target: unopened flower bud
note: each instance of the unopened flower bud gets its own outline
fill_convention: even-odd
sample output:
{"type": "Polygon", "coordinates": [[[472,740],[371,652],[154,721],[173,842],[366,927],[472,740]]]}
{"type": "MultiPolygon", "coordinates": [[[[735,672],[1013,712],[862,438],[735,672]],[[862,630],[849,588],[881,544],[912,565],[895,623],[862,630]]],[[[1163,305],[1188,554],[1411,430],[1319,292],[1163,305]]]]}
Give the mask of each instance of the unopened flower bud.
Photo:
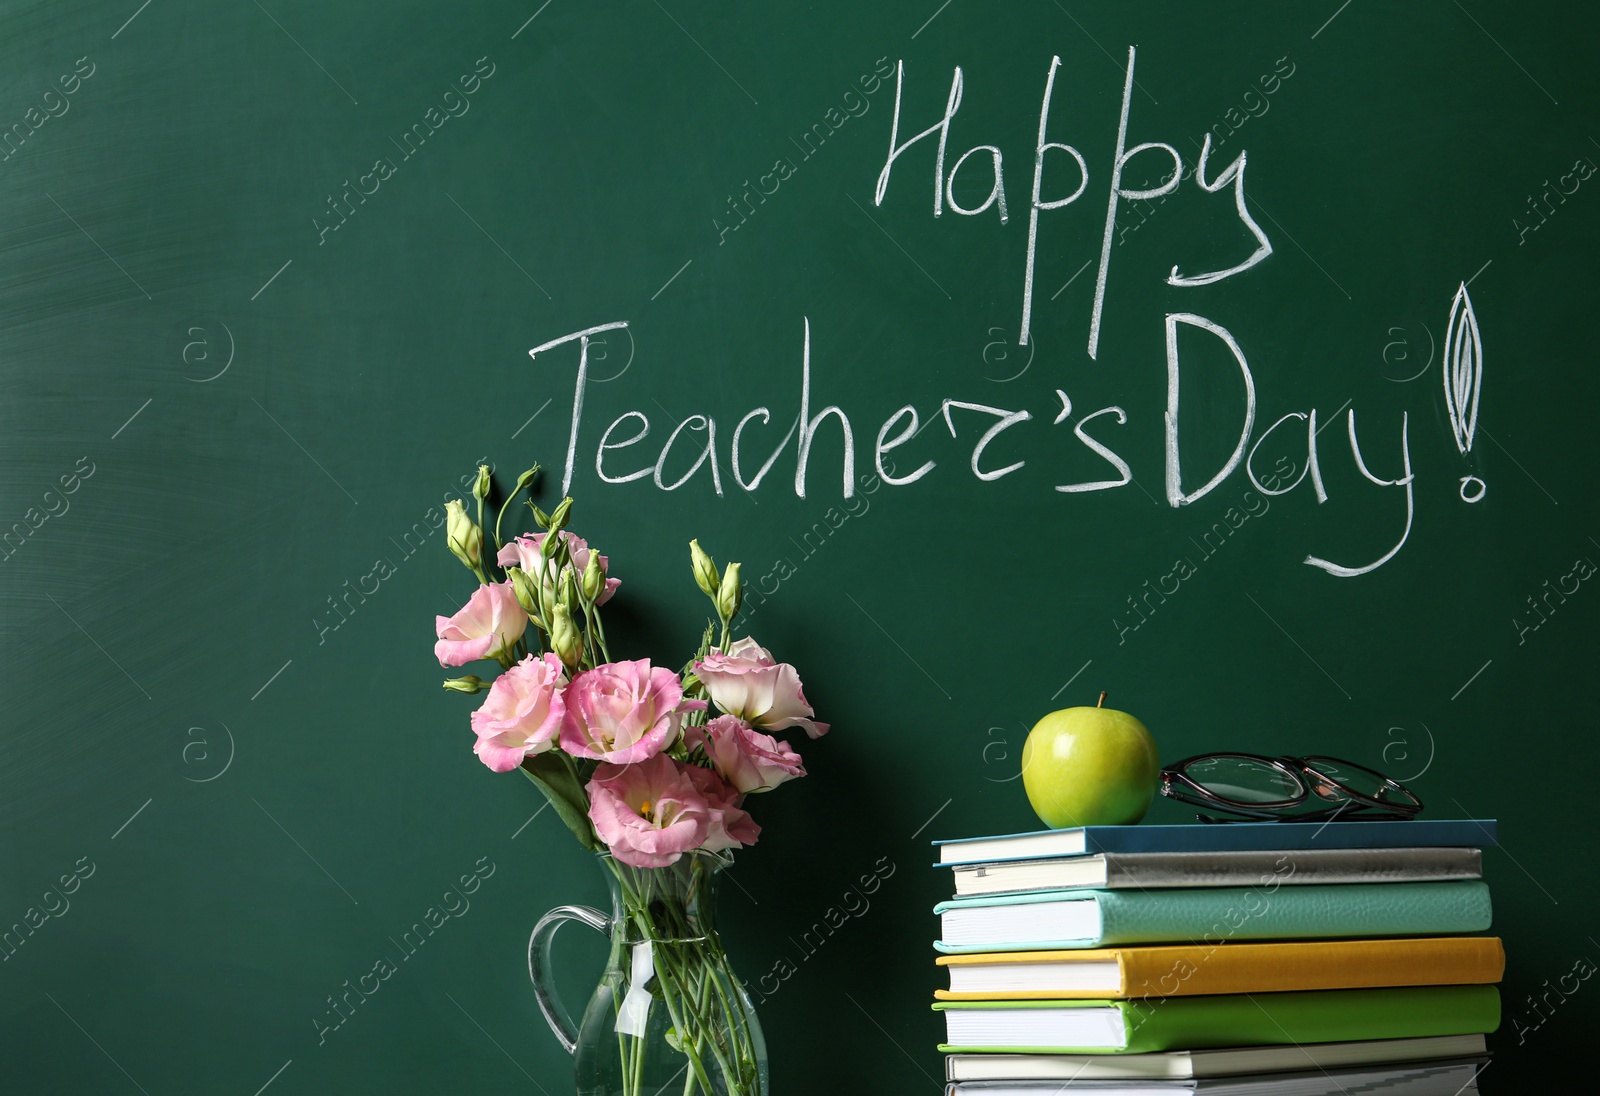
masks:
{"type": "Polygon", "coordinates": [[[482,540],[480,528],[465,511],[460,500],[450,500],[447,504],[447,543],[450,550],[463,564],[476,573],[480,573],[482,540]]]}
{"type": "Polygon", "coordinates": [[[691,565],[695,580],[700,589],[709,597],[715,598],[720,584],[720,576],[712,558],[700,547],[697,540],[691,540],[691,565]]]}
{"type": "Polygon", "coordinates": [[[570,496],[565,498],[561,502],[550,515],[550,529],[554,531],[562,529],[566,526],[572,505],[573,500],[570,496]]]}
{"type": "Polygon", "coordinates": [[[487,688],[489,684],[476,676],[471,675],[454,679],[446,679],[443,683],[443,689],[469,694],[475,694],[487,688]]]}
{"type": "Polygon", "coordinates": [[[601,553],[592,549],[581,579],[581,591],[584,602],[592,605],[605,589],[605,573],[601,565],[601,553]]]}
{"type": "Polygon", "coordinates": [[[506,569],[507,575],[513,586],[513,591],[518,603],[537,624],[541,621],[540,608],[537,587],[531,576],[520,568],[512,566],[506,569]]]}
{"type": "Polygon", "coordinates": [[[553,525],[550,532],[545,535],[540,544],[541,555],[546,560],[553,559],[562,546],[562,539],[553,525]]]}
{"type": "Polygon", "coordinates": [[[724,622],[731,621],[738,612],[742,598],[742,585],[740,577],[741,563],[734,562],[728,564],[724,570],[720,586],[714,599],[718,615],[724,622]]]}
{"type": "Polygon", "coordinates": [[[519,491],[529,486],[540,470],[540,466],[536,462],[534,465],[519,475],[516,482],[516,490],[519,491]]]}
{"type": "Polygon", "coordinates": [[[490,490],[491,480],[489,467],[485,465],[479,465],[477,477],[473,490],[474,497],[480,501],[486,498],[490,490]]]}
{"type": "Polygon", "coordinates": [[[550,631],[551,648],[569,671],[577,667],[582,655],[583,647],[581,636],[569,610],[565,605],[558,603],[553,608],[550,631]]]}
{"type": "Polygon", "coordinates": [[[548,528],[550,517],[539,507],[530,500],[526,503],[532,512],[536,523],[542,529],[548,528]]]}

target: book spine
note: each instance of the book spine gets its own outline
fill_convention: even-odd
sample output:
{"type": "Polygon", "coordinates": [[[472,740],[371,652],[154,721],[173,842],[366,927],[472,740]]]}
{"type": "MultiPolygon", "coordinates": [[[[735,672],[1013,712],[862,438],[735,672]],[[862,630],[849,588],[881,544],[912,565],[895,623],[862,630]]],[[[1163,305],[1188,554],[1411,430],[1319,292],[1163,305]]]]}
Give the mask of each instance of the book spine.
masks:
{"type": "Polygon", "coordinates": [[[1504,952],[1500,940],[1490,937],[1444,937],[1417,940],[1289,943],[1262,945],[1235,944],[1228,947],[1125,949],[1118,953],[1125,996],[1142,1000],[1178,996],[1413,986],[1498,983],[1504,972],[1504,952]]]}
{"type": "Polygon", "coordinates": [[[1483,882],[1463,882],[1286,887],[1212,888],[1142,892],[1077,892],[1098,901],[1102,919],[1101,937],[1086,946],[1168,942],[1193,942],[1219,945],[1230,940],[1465,934],[1487,930],[1491,922],[1489,891],[1483,882]]]}
{"type": "Polygon", "coordinates": [[[1471,880],[1481,878],[1481,850],[1467,848],[1342,849],[1338,850],[1276,850],[1257,852],[1163,854],[1159,853],[1106,854],[1107,888],[1285,885],[1348,884],[1471,880]]]}
{"type": "Polygon", "coordinates": [[[1084,834],[1085,853],[1256,851],[1272,848],[1279,849],[1434,847],[1487,847],[1497,844],[1497,824],[1492,820],[1373,822],[1341,822],[1329,825],[1270,823],[1238,823],[1226,825],[1086,827],[1084,834]]]}
{"type": "Polygon", "coordinates": [[[1220,1046],[1305,1044],[1482,1033],[1494,1031],[1500,1021],[1500,1001],[1495,986],[1453,986],[1270,994],[1261,996],[1231,995],[1168,999],[1151,1003],[1117,1002],[1127,1029],[1126,1053],[1139,1053],[1220,1046]]]}

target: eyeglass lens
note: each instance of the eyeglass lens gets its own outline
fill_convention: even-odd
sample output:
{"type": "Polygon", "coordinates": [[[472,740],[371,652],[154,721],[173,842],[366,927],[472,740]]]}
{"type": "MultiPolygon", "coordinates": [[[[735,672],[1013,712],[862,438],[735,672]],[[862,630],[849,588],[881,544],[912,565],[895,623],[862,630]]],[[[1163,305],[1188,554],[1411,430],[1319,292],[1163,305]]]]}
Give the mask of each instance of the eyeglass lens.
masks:
{"type": "MultiPolygon", "coordinates": [[[[1349,791],[1381,803],[1401,807],[1409,807],[1415,803],[1415,798],[1391,783],[1379,774],[1359,766],[1332,758],[1317,756],[1304,759],[1314,771],[1337,783],[1349,791]]],[[[1345,797],[1337,790],[1319,791],[1316,780],[1311,780],[1313,792],[1322,798],[1337,802],[1345,797]]]]}
{"type": "Polygon", "coordinates": [[[1219,799],[1246,805],[1263,805],[1295,802],[1303,796],[1304,789],[1299,779],[1275,764],[1249,757],[1226,755],[1214,755],[1193,761],[1184,767],[1183,774],[1219,799]]]}

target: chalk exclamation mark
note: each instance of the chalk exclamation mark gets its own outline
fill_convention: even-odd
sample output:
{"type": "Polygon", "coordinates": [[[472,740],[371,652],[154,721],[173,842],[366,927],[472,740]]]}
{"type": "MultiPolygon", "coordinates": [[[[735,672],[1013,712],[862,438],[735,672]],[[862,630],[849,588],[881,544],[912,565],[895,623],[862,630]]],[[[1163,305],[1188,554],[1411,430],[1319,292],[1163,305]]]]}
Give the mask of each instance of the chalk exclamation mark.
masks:
{"type": "MultiPolygon", "coordinates": [[[[1446,403],[1456,444],[1463,457],[1469,454],[1474,440],[1482,382],[1483,354],[1480,333],[1466,285],[1463,281],[1453,300],[1446,329],[1442,367],[1446,403]]],[[[1475,503],[1483,499],[1487,489],[1483,479],[1470,474],[1460,479],[1460,496],[1464,502],[1475,503]]]]}

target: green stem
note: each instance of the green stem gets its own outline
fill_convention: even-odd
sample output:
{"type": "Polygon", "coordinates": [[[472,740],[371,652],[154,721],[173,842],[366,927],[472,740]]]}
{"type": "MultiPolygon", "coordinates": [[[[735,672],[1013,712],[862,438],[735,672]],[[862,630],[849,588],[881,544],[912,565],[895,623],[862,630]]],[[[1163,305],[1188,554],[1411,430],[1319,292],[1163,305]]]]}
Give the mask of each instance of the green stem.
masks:
{"type": "Polygon", "coordinates": [[[600,661],[596,644],[594,621],[592,606],[584,605],[585,625],[583,632],[583,640],[584,650],[591,666],[598,666],[600,661]]]}
{"type": "MultiPolygon", "coordinates": [[[[680,1005],[689,1003],[686,975],[677,952],[678,940],[697,934],[669,895],[658,905],[668,925],[658,927],[650,918],[651,896],[648,890],[650,879],[645,880],[643,889],[636,890],[619,871],[618,876],[625,903],[633,907],[633,919],[641,935],[651,941],[661,999],[666,1006],[694,1079],[698,1080],[708,1096],[714,1089],[700,1052],[708,1027],[703,1016],[696,1016],[694,1025],[686,1021],[687,1011],[680,1005]],[[660,932],[661,927],[668,928],[668,933],[660,932]]],[[[737,1076],[711,1039],[711,1049],[725,1077],[731,1080],[737,1076]]]]}
{"type": "Polygon", "coordinates": [[[718,999],[726,1027],[735,1045],[731,1048],[739,1065],[739,1080],[743,1082],[748,1079],[744,1075],[744,1066],[754,1062],[754,1050],[749,1035],[748,1021],[741,1003],[737,1008],[731,1001],[723,987],[723,975],[732,986],[732,973],[719,947],[709,981],[718,999]],[[743,1053],[748,1048],[749,1054],[743,1053]]]}
{"type": "MultiPolygon", "coordinates": [[[[524,485],[521,478],[511,494],[503,501],[498,513],[494,531],[494,535],[497,547],[503,547],[500,530],[506,510],[511,506],[523,489],[524,485]]],[[[530,476],[526,483],[531,484],[532,480],[530,476]]]]}
{"type": "MultiPolygon", "coordinates": [[[[753,1017],[734,980],[725,952],[714,929],[694,913],[694,896],[704,899],[705,869],[698,861],[679,870],[688,870],[689,878],[676,877],[667,870],[634,872],[616,863],[607,864],[616,876],[625,914],[623,930],[637,942],[651,942],[655,969],[654,993],[670,1014],[678,1049],[686,1056],[683,1096],[715,1092],[710,1067],[714,1061],[729,1089],[743,1096],[760,1096],[760,1075],[752,1034],[753,1017]]],[[[635,1039],[631,1057],[623,1048],[624,1096],[642,1096],[645,1041],[635,1039]]]]}
{"type": "Polygon", "coordinates": [[[588,609],[588,619],[595,639],[598,644],[600,655],[607,664],[612,661],[608,648],[604,631],[597,605],[588,609]]]}
{"type": "Polygon", "coordinates": [[[667,1006],[679,1036],[681,1046],[685,1047],[692,1066],[709,1094],[714,1091],[705,1070],[698,1051],[698,1042],[709,1041],[711,1050],[726,1079],[732,1079],[737,1077],[713,1039],[705,1040],[703,1019],[692,1028],[685,1022],[676,998],[685,997],[686,986],[683,971],[674,969],[677,965],[677,956],[666,958],[664,962],[658,962],[658,975],[662,976],[663,1001],[667,1006]],[[678,987],[672,987],[675,980],[678,987]]]}
{"type": "Polygon", "coordinates": [[[631,1039],[633,1046],[633,1060],[629,1078],[633,1091],[633,1096],[644,1096],[644,1083],[643,1079],[647,1048],[645,1037],[635,1037],[631,1039]]]}
{"type": "MultiPolygon", "coordinates": [[[[619,1060],[622,1064],[624,1079],[624,1096],[638,1096],[639,1088],[638,1083],[630,1083],[634,1068],[634,1062],[638,1052],[637,1041],[617,1030],[619,1060]]],[[[615,992],[617,987],[613,987],[612,1001],[614,1012],[613,1026],[620,1020],[623,995],[615,992]]]]}
{"type": "Polygon", "coordinates": [[[485,577],[486,569],[483,565],[483,553],[486,547],[482,536],[483,518],[483,497],[476,498],[477,522],[479,530],[479,549],[478,572],[480,579],[487,585],[489,580],[485,577]]]}
{"type": "Polygon", "coordinates": [[[587,796],[586,781],[579,770],[577,761],[563,750],[550,751],[560,757],[571,777],[578,787],[585,790],[585,796],[587,796]]]}

